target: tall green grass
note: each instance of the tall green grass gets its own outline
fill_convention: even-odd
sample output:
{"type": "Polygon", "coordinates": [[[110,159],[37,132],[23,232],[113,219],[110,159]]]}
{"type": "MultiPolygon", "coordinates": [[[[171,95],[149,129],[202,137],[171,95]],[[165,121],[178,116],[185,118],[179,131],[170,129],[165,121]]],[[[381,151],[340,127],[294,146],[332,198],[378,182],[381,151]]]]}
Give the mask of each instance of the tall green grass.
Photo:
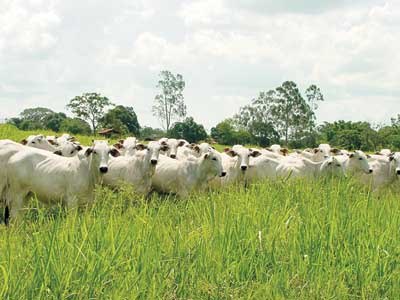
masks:
{"type": "Polygon", "coordinates": [[[317,181],[267,181],[253,184],[246,188],[238,186],[193,195],[183,200],[154,194],[148,199],[139,198],[128,188],[115,192],[106,188],[98,188],[95,202],[90,207],[65,213],[61,208],[44,208],[33,200],[22,222],[7,228],[0,225],[0,299],[280,299],[398,299],[400,294],[400,203],[398,194],[388,190],[376,194],[348,179],[322,179],[317,181]]]}

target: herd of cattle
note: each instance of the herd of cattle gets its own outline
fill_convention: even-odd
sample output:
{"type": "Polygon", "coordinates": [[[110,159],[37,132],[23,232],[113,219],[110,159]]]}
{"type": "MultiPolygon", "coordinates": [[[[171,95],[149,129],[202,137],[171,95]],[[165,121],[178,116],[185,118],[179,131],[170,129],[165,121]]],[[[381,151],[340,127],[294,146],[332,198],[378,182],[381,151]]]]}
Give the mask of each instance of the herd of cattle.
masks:
{"type": "Polygon", "coordinates": [[[393,153],[386,148],[373,155],[367,155],[361,151],[350,152],[332,148],[327,144],[322,144],[317,148],[291,152],[275,144],[267,149],[254,149],[238,145],[226,149],[221,154],[207,143],[191,144],[184,140],[164,138],[144,144],[132,137],[120,141],[114,145],[109,145],[107,141],[94,141],[90,147],[83,146],[67,133],[59,137],[38,135],[31,136],[19,143],[8,140],[0,140],[0,200],[5,212],[5,219],[18,217],[26,201],[31,194],[35,194],[40,201],[50,204],[61,203],[69,208],[92,202],[96,183],[118,188],[122,183],[132,185],[137,192],[146,195],[153,190],[164,193],[171,193],[184,197],[194,190],[203,190],[210,186],[216,187],[239,182],[245,183],[266,178],[318,177],[328,175],[345,176],[349,174],[355,175],[362,181],[376,188],[391,184],[400,178],[400,152],[393,153]]]}

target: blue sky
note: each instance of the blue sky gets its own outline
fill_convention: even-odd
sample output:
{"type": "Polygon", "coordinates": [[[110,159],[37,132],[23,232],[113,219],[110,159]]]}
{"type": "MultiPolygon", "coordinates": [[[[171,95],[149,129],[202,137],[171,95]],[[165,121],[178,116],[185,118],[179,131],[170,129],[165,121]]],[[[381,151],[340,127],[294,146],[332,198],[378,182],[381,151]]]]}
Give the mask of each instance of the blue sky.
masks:
{"type": "Polygon", "coordinates": [[[321,105],[318,114],[319,121],[331,121],[336,119],[367,120],[376,123],[388,122],[390,118],[400,112],[400,38],[400,1],[360,0],[317,1],[229,0],[176,1],[98,0],[77,1],[45,0],[0,0],[0,118],[16,115],[25,107],[44,106],[60,111],[73,96],[89,91],[97,91],[109,97],[113,102],[134,107],[143,125],[160,126],[151,113],[152,102],[157,91],[155,87],[160,69],[166,69],[183,74],[186,81],[185,97],[189,114],[209,128],[219,121],[236,113],[239,107],[246,104],[261,91],[277,87],[283,80],[294,80],[303,90],[310,84],[317,84],[325,94],[326,102],[321,105]]]}

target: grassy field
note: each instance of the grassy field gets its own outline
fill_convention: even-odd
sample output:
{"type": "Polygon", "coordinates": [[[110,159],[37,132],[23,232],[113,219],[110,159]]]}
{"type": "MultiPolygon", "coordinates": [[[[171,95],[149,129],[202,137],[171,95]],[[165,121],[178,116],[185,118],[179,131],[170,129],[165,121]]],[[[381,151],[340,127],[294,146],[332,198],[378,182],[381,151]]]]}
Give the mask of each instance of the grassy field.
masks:
{"type": "MultiPolygon", "coordinates": [[[[267,299],[398,299],[400,295],[400,207],[399,194],[391,191],[382,191],[376,194],[348,179],[326,179],[318,181],[259,182],[246,188],[239,186],[195,195],[183,200],[153,194],[149,199],[140,199],[128,188],[117,193],[105,188],[98,188],[94,205],[86,209],[66,213],[60,208],[43,208],[34,200],[22,223],[8,228],[0,225],[0,299],[267,299]]],[[[28,133],[11,130],[2,132],[0,126],[0,138],[23,139],[28,133]]]]}

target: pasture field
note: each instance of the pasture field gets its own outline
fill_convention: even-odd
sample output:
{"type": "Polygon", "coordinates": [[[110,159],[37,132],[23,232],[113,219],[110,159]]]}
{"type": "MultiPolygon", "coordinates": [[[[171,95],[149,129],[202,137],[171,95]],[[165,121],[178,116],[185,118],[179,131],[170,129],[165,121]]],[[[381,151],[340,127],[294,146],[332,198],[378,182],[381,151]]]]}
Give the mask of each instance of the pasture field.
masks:
{"type": "MultiPolygon", "coordinates": [[[[317,181],[295,180],[263,181],[246,187],[236,186],[193,195],[186,200],[152,194],[147,200],[139,197],[127,187],[118,192],[99,187],[96,192],[96,202],[90,207],[65,213],[61,208],[45,208],[33,199],[22,222],[8,228],[0,225],[0,299],[399,299],[400,293],[400,194],[390,189],[373,193],[350,178],[340,179],[325,178],[317,181]]],[[[20,140],[30,134],[0,126],[0,138],[20,140]]],[[[83,143],[89,143],[90,137],[77,137],[83,143]]]]}

